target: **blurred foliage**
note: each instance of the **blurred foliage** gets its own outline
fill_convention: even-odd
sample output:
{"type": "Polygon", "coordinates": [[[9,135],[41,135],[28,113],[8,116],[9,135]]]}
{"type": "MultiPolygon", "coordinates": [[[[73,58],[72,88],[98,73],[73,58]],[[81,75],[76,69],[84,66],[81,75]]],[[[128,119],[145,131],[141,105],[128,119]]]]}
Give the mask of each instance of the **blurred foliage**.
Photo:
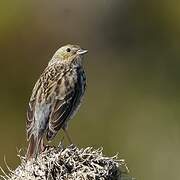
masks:
{"type": "MultiPolygon", "coordinates": [[[[149,1],[141,0],[134,1],[130,0],[101,0],[97,1],[79,0],[73,1],[57,0],[51,1],[45,0],[33,1],[13,0],[2,0],[0,4],[0,68],[0,81],[1,85],[0,94],[0,113],[1,117],[0,136],[1,145],[0,152],[0,166],[5,167],[3,159],[5,154],[8,164],[13,168],[17,167],[16,147],[26,149],[26,138],[25,131],[26,109],[33,85],[55,51],[64,44],[70,43],[79,44],[90,51],[84,62],[88,77],[88,87],[85,100],[80,111],[71,123],[69,130],[74,141],[79,147],[92,146],[98,147],[103,146],[107,156],[119,152],[121,157],[126,159],[130,168],[132,175],[138,179],[156,179],[161,180],[178,179],[180,141],[180,124],[179,120],[180,114],[180,87],[179,83],[180,75],[180,53],[179,48],[180,36],[180,15],[179,8],[180,2],[176,0],[153,0],[149,1]]],[[[59,142],[63,135],[60,132],[54,143],[59,142]]]]}

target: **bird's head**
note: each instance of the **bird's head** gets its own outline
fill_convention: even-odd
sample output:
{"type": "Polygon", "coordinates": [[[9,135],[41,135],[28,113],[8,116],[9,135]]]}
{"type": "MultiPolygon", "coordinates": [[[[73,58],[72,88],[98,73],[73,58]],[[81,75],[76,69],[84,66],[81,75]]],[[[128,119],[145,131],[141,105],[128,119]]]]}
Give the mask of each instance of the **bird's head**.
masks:
{"type": "Polygon", "coordinates": [[[60,62],[66,63],[71,62],[76,59],[83,59],[78,57],[82,57],[85,53],[89,52],[86,50],[79,47],[81,46],[75,45],[69,45],[71,44],[63,46],[57,50],[52,59],[53,61],[53,59],[57,61],[62,61],[60,62]]]}

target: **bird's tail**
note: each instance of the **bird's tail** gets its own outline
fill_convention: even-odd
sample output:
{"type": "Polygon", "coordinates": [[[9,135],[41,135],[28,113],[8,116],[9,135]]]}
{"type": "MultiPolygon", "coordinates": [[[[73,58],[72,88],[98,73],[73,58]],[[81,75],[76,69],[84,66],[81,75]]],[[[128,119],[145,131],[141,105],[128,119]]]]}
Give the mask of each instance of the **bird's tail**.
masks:
{"type": "Polygon", "coordinates": [[[39,136],[31,135],[31,138],[30,138],[28,147],[26,155],[26,159],[35,158],[37,158],[37,155],[43,151],[43,140],[42,136],[39,136]]]}

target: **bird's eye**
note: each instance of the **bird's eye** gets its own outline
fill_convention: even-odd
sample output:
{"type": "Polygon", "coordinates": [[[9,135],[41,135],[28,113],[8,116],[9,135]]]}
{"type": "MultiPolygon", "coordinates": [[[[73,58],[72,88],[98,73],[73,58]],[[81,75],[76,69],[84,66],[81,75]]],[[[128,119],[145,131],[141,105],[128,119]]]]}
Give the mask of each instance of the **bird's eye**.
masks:
{"type": "Polygon", "coordinates": [[[69,48],[67,48],[66,51],[69,52],[72,50],[69,48]]]}

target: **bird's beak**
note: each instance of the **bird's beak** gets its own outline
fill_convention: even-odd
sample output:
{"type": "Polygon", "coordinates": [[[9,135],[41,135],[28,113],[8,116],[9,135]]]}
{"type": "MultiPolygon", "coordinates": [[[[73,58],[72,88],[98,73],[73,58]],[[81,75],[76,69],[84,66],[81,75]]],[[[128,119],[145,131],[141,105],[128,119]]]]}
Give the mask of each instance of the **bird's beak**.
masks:
{"type": "Polygon", "coordinates": [[[89,51],[85,49],[79,49],[77,52],[77,54],[81,55],[87,53],[89,51]]]}

